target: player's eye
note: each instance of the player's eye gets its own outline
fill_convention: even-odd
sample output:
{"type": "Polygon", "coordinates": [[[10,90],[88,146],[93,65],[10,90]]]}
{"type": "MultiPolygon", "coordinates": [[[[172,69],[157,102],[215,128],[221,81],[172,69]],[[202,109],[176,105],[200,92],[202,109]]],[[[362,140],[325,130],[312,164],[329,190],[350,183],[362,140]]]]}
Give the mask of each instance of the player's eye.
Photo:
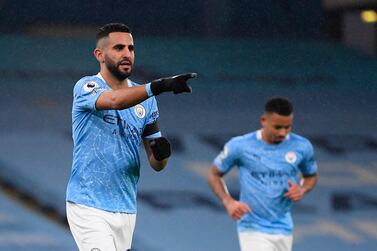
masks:
{"type": "Polygon", "coordinates": [[[275,126],[274,129],[277,130],[284,129],[288,130],[292,127],[290,126],[275,126]]]}
{"type": "Polygon", "coordinates": [[[126,46],[122,45],[115,45],[113,48],[118,51],[124,50],[122,49],[126,46]]]}

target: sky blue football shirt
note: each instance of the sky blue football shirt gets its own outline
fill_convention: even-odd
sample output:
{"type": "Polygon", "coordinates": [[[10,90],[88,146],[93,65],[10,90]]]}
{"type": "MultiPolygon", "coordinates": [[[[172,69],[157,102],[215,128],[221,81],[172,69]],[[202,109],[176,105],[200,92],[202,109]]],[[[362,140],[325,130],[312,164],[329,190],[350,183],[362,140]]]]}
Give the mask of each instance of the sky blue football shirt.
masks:
{"type": "MultiPolygon", "coordinates": [[[[140,170],[140,148],[142,141],[142,136],[145,126],[155,122],[159,116],[156,99],[152,97],[131,108],[120,110],[105,110],[97,111],[95,105],[97,99],[104,91],[112,89],[105,82],[100,74],[81,78],[76,84],[73,91],[72,126],[74,148],[73,152],[73,162],[71,174],[67,189],[67,201],[92,207],[112,212],[136,213],[136,193],[140,170]]],[[[158,137],[162,134],[158,132],[148,137],[158,137]]],[[[138,84],[129,81],[130,87],[138,84]]]]}
{"type": "Polygon", "coordinates": [[[215,158],[214,163],[221,172],[225,173],[229,172],[232,167],[236,166],[239,168],[240,190],[240,201],[245,202],[253,210],[249,213],[244,215],[237,223],[238,231],[257,231],[266,233],[290,235],[292,232],[293,224],[291,214],[292,201],[284,196],[284,193],[288,191],[288,179],[298,184],[300,177],[300,173],[307,175],[314,175],[317,171],[317,165],[314,159],[313,148],[310,142],[305,138],[293,133],[289,134],[284,141],[279,144],[266,144],[262,138],[261,130],[241,136],[233,138],[225,145],[223,151],[215,158]]]}

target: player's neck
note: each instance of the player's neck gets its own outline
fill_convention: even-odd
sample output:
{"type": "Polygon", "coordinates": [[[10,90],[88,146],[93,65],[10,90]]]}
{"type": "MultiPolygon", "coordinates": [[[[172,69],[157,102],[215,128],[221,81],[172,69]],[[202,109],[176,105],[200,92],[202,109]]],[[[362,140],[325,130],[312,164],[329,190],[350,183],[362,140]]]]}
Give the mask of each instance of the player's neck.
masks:
{"type": "Polygon", "coordinates": [[[112,88],[111,89],[115,90],[118,89],[127,88],[128,86],[128,78],[124,79],[125,80],[120,80],[114,76],[114,75],[107,71],[101,71],[100,73],[103,78],[108,86],[112,88]]]}
{"type": "Polygon", "coordinates": [[[264,131],[262,127],[261,132],[261,137],[264,142],[265,143],[269,145],[275,145],[280,143],[282,142],[275,142],[270,139],[267,135],[265,131],[264,131]]]}
{"type": "Polygon", "coordinates": [[[264,142],[264,143],[268,144],[272,144],[269,140],[265,133],[263,129],[261,129],[261,137],[264,142]]]}

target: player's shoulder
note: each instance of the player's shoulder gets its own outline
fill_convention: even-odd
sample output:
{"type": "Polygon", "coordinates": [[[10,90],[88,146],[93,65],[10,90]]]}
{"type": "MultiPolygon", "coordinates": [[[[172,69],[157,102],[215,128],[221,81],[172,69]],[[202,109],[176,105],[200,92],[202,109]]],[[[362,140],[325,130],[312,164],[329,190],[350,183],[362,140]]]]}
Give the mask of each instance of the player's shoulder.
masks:
{"type": "Polygon", "coordinates": [[[232,144],[236,144],[240,145],[245,144],[249,144],[251,142],[256,140],[257,138],[257,131],[253,131],[255,132],[250,132],[245,134],[233,137],[229,140],[229,143],[232,144]]]}
{"type": "Polygon", "coordinates": [[[290,139],[294,142],[301,145],[306,146],[311,147],[312,145],[309,139],[305,137],[298,134],[294,133],[291,132],[289,135],[290,139]]]}
{"type": "Polygon", "coordinates": [[[104,86],[104,83],[101,78],[97,75],[93,75],[89,76],[85,76],[78,80],[75,85],[74,87],[74,91],[77,92],[77,91],[82,89],[84,92],[87,88],[87,90],[91,90],[95,88],[97,88],[101,86],[104,86]]]}

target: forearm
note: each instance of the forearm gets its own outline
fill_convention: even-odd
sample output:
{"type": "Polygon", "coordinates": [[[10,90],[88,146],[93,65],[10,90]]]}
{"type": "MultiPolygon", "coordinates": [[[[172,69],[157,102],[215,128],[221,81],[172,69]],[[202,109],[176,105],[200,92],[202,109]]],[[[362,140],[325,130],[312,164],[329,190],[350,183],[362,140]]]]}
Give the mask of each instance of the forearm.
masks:
{"type": "MultiPolygon", "coordinates": [[[[156,171],[160,171],[164,169],[166,166],[168,162],[168,159],[170,155],[170,144],[168,145],[169,146],[165,145],[165,148],[169,148],[162,151],[164,152],[168,150],[169,152],[168,154],[163,155],[159,160],[158,156],[156,160],[155,154],[153,154],[153,151],[150,144],[152,140],[157,140],[158,142],[158,138],[156,139],[145,139],[147,138],[143,139],[144,146],[149,162],[150,166],[156,171]]],[[[166,139],[165,143],[168,142],[166,139]]],[[[161,149],[161,142],[160,144],[159,143],[161,149]]],[[[162,154],[157,154],[160,155],[162,154]]]]}
{"type": "Polygon", "coordinates": [[[144,85],[134,86],[136,87],[115,90],[109,91],[102,94],[97,102],[97,109],[115,109],[119,110],[128,108],[140,103],[148,98],[148,94],[144,85]]]}
{"type": "Polygon", "coordinates": [[[223,204],[226,204],[226,202],[232,199],[232,198],[229,193],[225,183],[221,176],[223,175],[217,170],[216,171],[216,167],[212,166],[210,169],[208,179],[208,183],[214,193],[220,200],[223,204]]]}
{"type": "Polygon", "coordinates": [[[216,196],[220,199],[224,206],[229,216],[234,220],[238,220],[251,210],[250,206],[243,202],[235,200],[229,193],[225,183],[222,178],[223,174],[216,166],[212,165],[209,172],[208,181],[209,185],[212,189],[216,196]]]}
{"type": "Polygon", "coordinates": [[[312,176],[309,176],[303,177],[303,181],[301,187],[301,188],[304,194],[308,193],[309,192],[315,187],[318,180],[318,175],[316,174],[312,176]]]}

